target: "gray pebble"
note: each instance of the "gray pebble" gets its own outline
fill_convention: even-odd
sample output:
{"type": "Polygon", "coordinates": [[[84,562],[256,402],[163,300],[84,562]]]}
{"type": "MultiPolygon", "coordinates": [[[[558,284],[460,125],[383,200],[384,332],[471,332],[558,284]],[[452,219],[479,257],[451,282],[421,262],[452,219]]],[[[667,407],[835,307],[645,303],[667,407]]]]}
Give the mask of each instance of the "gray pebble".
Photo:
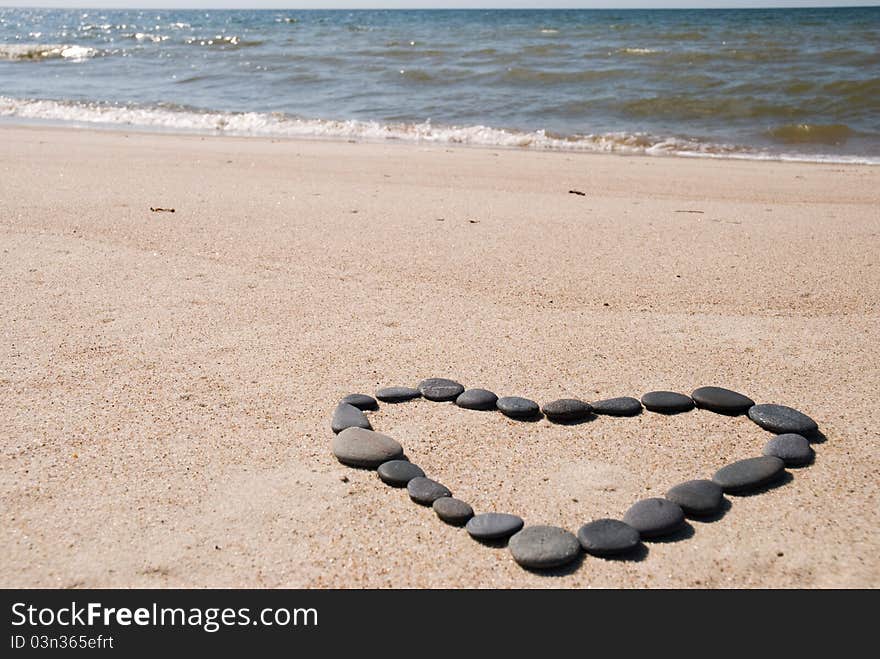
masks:
{"type": "Polygon", "coordinates": [[[787,433],[775,437],[769,440],[765,446],[763,452],[765,456],[774,456],[782,459],[787,466],[802,466],[810,463],[814,458],[814,452],[808,440],[799,434],[787,433]]]}
{"type": "Polygon", "coordinates": [[[419,390],[410,387],[395,386],[379,389],[376,393],[376,397],[381,401],[391,403],[398,403],[408,401],[421,396],[419,390]]]}
{"type": "Polygon", "coordinates": [[[668,391],[653,391],[643,395],[641,401],[645,408],[651,411],[666,414],[675,414],[688,411],[694,408],[694,402],[692,398],[680,393],[668,391]]]}
{"type": "Polygon", "coordinates": [[[495,410],[498,398],[493,392],[483,389],[475,388],[469,389],[460,394],[456,399],[456,405],[463,408],[475,410],[495,410]]]}
{"type": "Polygon", "coordinates": [[[759,488],[779,478],[784,470],[784,461],[772,455],[741,460],[719,469],[713,477],[714,481],[723,488],[724,492],[740,493],[759,488]]]}
{"type": "Polygon", "coordinates": [[[352,405],[362,410],[374,410],[378,409],[378,405],[376,399],[366,394],[354,393],[355,394],[350,394],[343,398],[340,402],[352,405]]]}
{"type": "Polygon", "coordinates": [[[394,487],[405,487],[413,478],[420,477],[425,475],[422,469],[416,465],[404,460],[391,460],[380,465],[377,470],[380,479],[385,483],[394,487]]]}
{"type": "Polygon", "coordinates": [[[675,486],[667,492],[666,498],[681,507],[686,514],[696,516],[707,516],[716,513],[720,510],[723,500],[723,490],[718,484],[710,480],[701,479],[688,481],[675,486]]]}
{"type": "Polygon", "coordinates": [[[453,380],[442,378],[428,378],[419,383],[418,388],[422,395],[427,399],[433,401],[451,401],[456,399],[464,390],[464,386],[453,380]]]}
{"type": "Polygon", "coordinates": [[[818,429],[816,422],[802,412],[786,406],[773,404],[759,404],[749,409],[748,414],[749,418],[766,430],[779,434],[794,433],[802,435],[810,435],[815,433],[818,429]]]}
{"type": "Polygon", "coordinates": [[[344,464],[357,467],[375,468],[385,462],[400,458],[403,454],[402,446],[392,438],[374,431],[355,427],[351,427],[342,431],[334,437],[332,444],[332,450],[337,459],[344,464]]]}
{"type": "Polygon", "coordinates": [[[545,404],[542,409],[543,414],[551,421],[556,422],[573,422],[585,419],[591,415],[592,409],[590,405],[578,399],[561,399],[545,404]]]}
{"type": "Polygon", "coordinates": [[[465,528],[473,538],[480,540],[498,540],[507,538],[520,530],[525,522],[519,516],[503,513],[490,513],[477,515],[470,519],[465,528]]]}
{"type": "Polygon", "coordinates": [[[458,526],[464,525],[474,514],[472,507],[467,503],[453,497],[449,496],[439,498],[434,501],[432,506],[434,511],[441,520],[451,525],[458,526]]]}
{"type": "Polygon", "coordinates": [[[526,398],[512,396],[514,397],[503,397],[498,399],[496,405],[499,410],[506,416],[517,419],[526,418],[534,418],[540,414],[540,410],[539,406],[536,402],[526,398]]]}
{"type": "Polygon", "coordinates": [[[633,416],[639,414],[642,410],[642,404],[638,399],[630,397],[617,397],[591,403],[592,413],[613,416],[633,416]]]}
{"type": "Polygon", "coordinates": [[[561,528],[549,526],[531,526],[523,529],[511,537],[509,543],[509,548],[514,559],[521,566],[532,569],[547,569],[561,566],[571,563],[579,556],[581,548],[577,538],[570,532],[561,528]]]}
{"type": "Polygon", "coordinates": [[[605,518],[596,520],[581,527],[578,532],[577,537],[582,547],[587,553],[598,556],[610,556],[632,551],[640,544],[640,533],[628,524],[618,520],[605,518]]]}
{"type": "Polygon", "coordinates": [[[438,498],[451,496],[450,490],[441,484],[428,478],[422,476],[413,478],[407,485],[407,490],[410,497],[413,501],[421,505],[428,506],[432,505],[438,498]]]}
{"type": "Polygon", "coordinates": [[[744,413],[755,404],[753,400],[739,393],[728,389],[713,386],[699,387],[692,393],[692,397],[697,407],[726,415],[739,415],[744,413]]]}
{"type": "Polygon", "coordinates": [[[331,419],[331,427],[334,433],[338,433],[347,428],[352,427],[356,427],[370,430],[372,427],[366,415],[359,408],[347,403],[339,403],[336,408],[331,419]]]}
{"type": "Polygon", "coordinates": [[[623,521],[637,530],[642,538],[653,538],[672,534],[681,528],[685,521],[685,514],[679,505],[664,498],[650,498],[639,501],[632,506],[623,517],[623,521]]]}

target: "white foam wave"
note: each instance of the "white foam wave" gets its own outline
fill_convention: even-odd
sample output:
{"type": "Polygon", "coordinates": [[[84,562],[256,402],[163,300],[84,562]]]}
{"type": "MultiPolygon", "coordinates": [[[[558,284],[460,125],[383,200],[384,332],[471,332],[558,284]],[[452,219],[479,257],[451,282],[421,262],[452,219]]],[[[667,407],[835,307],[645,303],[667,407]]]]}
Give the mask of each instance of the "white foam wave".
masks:
{"type": "Polygon", "coordinates": [[[771,154],[736,145],[720,144],[678,137],[658,137],[643,133],[616,132],[558,137],[545,131],[521,132],[482,126],[438,126],[429,122],[387,124],[373,121],[305,119],[278,113],[236,113],[199,111],[177,108],[66,102],[50,100],[24,100],[0,96],[0,117],[14,119],[79,125],[122,126],[141,129],[251,136],[352,139],[366,141],[392,140],[425,143],[631,154],[693,156],[702,157],[810,161],[867,164],[880,164],[880,159],[829,155],[771,154]]]}
{"type": "Polygon", "coordinates": [[[88,59],[98,54],[95,49],[77,45],[52,44],[20,43],[13,44],[5,43],[0,45],[0,60],[29,61],[62,58],[77,61],[88,59]]]}
{"type": "Polygon", "coordinates": [[[662,51],[656,49],[646,48],[641,48],[633,47],[631,48],[623,48],[618,51],[625,54],[634,55],[645,55],[654,54],[662,51]]]}

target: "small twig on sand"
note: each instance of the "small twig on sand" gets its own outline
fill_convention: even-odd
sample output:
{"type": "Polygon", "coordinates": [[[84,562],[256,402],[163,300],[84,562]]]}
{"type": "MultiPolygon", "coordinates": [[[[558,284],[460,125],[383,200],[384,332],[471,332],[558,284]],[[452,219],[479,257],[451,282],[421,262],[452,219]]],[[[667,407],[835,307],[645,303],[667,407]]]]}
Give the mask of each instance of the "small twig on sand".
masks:
{"type": "Polygon", "coordinates": [[[167,212],[174,213],[176,209],[172,208],[152,207],[150,207],[150,211],[153,212],[167,212]]]}
{"type": "Polygon", "coordinates": [[[676,210],[673,212],[680,213],[691,213],[702,214],[705,212],[701,210],[676,210]]]}
{"type": "Polygon", "coordinates": [[[569,194],[574,194],[580,196],[586,196],[586,193],[578,190],[569,190],[569,194]]]}

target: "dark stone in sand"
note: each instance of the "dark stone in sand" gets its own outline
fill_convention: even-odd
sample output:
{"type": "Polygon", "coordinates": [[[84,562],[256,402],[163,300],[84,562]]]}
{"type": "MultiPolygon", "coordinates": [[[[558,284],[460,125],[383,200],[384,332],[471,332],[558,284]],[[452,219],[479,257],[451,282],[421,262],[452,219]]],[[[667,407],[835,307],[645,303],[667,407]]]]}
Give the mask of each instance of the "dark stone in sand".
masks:
{"type": "Polygon", "coordinates": [[[591,415],[592,409],[590,405],[580,400],[574,399],[561,399],[545,404],[541,410],[547,418],[554,422],[571,422],[585,419],[591,415]]]}
{"type": "Polygon", "coordinates": [[[667,492],[666,498],[681,507],[686,514],[696,516],[706,516],[714,514],[720,510],[723,500],[723,491],[720,485],[710,480],[701,479],[688,481],[675,486],[667,492]]]}
{"type": "Polygon", "coordinates": [[[664,536],[674,533],[684,525],[685,517],[682,508],[677,504],[663,498],[650,498],[636,502],[624,515],[623,521],[637,530],[642,538],[651,538],[664,536]]]}
{"type": "Polygon", "coordinates": [[[421,393],[416,389],[409,387],[395,386],[379,389],[376,393],[376,398],[384,402],[393,403],[398,403],[414,399],[420,397],[421,393]]]}
{"type": "Polygon", "coordinates": [[[667,414],[675,414],[691,410],[694,406],[694,401],[688,396],[679,393],[668,391],[653,391],[643,395],[641,399],[642,404],[650,411],[667,414]]]}
{"type": "Polygon", "coordinates": [[[436,500],[442,497],[450,497],[451,493],[449,489],[437,482],[423,476],[414,478],[407,483],[407,490],[411,499],[418,504],[428,506],[432,505],[436,500]]]}
{"type": "Polygon", "coordinates": [[[628,552],[636,548],[640,542],[640,536],[638,531],[630,525],[618,520],[605,518],[596,520],[585,525],[580,528],[577,535],[580,544],[587,553],[598,556],[609,556],[628,552]]]}
{"type": "Polygon", "coordinates": [[[519,516],[503,513],[483,513],[470,519],[465,528],[473,538],[480,540],[499,540],[509,537],[521,529],[524,523],[519,516]]]}
{"type": "Polygon", "coordinates": [[[642,409],[642,405],[640,401],[631,397],[617,397],[591,403],[592,413],[613,416],[633,416],[639,414],[642,409]]]}
{"type": "Polygon", "coordinates": [[[575,560],[580,553],[581,548],[577,538],[570,532],[561,528],[549,526],[531,526],[523,529],[511,537],[509,543],[509,548],[514,559],[521,566],[532,569],[547,569],[565,565],[575,560]]]}
{"type": "Polygon", "coordinates": [[[718,413],[729,415],[739,415],[745,413],[755,404],[753,400],[741,394],[728,389],[711,386],[697,388],[691,395],[697,407],[709,410],[718,413]]]}
{"type": "Polygon", "coordinates": [[[448,496],[435,500],[432,507],[439,518],[443,521],[451,525],[460,526],[464,525],[474,514],[472,507],[465,502],[448,496]]]}
{"type": "Polygon", "coordinates": [[[719,469],[712,479],[723,488],[724,492],[740,493],[759,488],[779,478],[784,470],[784,461],[772,455],[741,460],[719,469]]]}
{"type": "Polygon", "coordinates": [[[814,452],[808,440],[804,437],[800,435],[792,433],[787,433],[775,437],[769,440],[766,444],[763,452],[765,456],[773,456],[782,459],[787,466],[801,466],[811,463],[814,457],[814,452]]]}
{"type": "Polygon", "coordinates": [[[334,433],[338,433],[347,428],[352,427],[356,427],[370,430],[372,427],[365,414],[359,408],[347,403],[339,403],[336,408],[331,419],[331,427],[334,433]]]}
{"type": "Polygon", "coordinates": [[[476,388],[474,389],[469,389],[460,394],[456,399],[456,405],[463,408],[475,410],[495,410],[498,397],[492,392],[484,389],[476,388]]]}
{"type": "Polygon", "coordinates": [[[405,487],[413,478],[422,477],[425,475],[422,469],[416,465],[404,460],[391,460],[380,465],[377,471],[380,478],[383,482],[394,487],[405,487]]]}
{"type": "Polygon", "coordinates": [[[505,415],[512,418],[532,418],[538,416],[540,413],[539,405],[534,401],[525,398],[513,396],[514,397],[503,397],[498,399],[496,405],[499,410],[505,415]]]}
{"type": "Polygon", "coordinates": [[[374,410],[378,409],[378,405],[376,399],[371,396],[364,394],[357,393],[353,394],[350,394],[343,398],[340,402],[349,404],[362,410],[374,410]]]}
{"type": "Polygon", "coordinates": [[[418,386],[418,389],[425,398],[432,401],[451,401],[456,399],[464,390],[464,386],[453,380],[442,378],[430,378],[421,381],[418,386]]]}
{"type": "Polygon", "coordinates": [[[748,414],[749,418],[764,429],[778,434],[794,433],[802,435],[810,435],[815,433],[818,428],[815,421],[801,412],[787,406],[772,404],[759,404],[749,409],[748,414]]]}
{"type": "Polygon", "coordinates": [[[355,427],[351,427],[342,431],[334,437],[332,444],[332,450],[337,459],[344,464],[357,467],[375,468],[385,462],[400,458],[403,454],[403,450],[400,444],[392,438],[374,431],[355,427]]]}

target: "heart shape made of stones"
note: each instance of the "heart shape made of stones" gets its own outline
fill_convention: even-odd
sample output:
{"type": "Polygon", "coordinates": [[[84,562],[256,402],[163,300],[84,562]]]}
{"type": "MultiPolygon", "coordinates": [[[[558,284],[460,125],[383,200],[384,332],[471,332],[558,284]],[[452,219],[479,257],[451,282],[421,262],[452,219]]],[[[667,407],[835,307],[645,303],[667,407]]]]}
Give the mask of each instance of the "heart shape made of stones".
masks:
{"type": "Polygon", "coordinates": [[[406,487],[410,498],[417,504],[432,507],[439,519],[453,526],[463,526],[476,541],[493,544],[507,542],[514,560],[525,569],[539,571],[562,567],[578,559],[583,552],[598,557],[635,555],[642,541],[673,536],[684,527],[686,518],[709,519],[718,514],[724,504],[724,494],[742,494],[757,491],[781,479],[786,467],[801,467],[811,463],[815,455],[809,439],[820,434],[815,421],[796,409],[776,404],[757,404],[745,395],[720,387],[700,387],[689,395],[668,391],[652,391],[640,398],[620,397],[589,403],[576,399],[561,399],[540,406],[537,402],[517,396],[499,397],[484,388],[467,389],[458,382],[444,378],[430,378],[420,382],[417,388],[396,386],[379,389],[374,396],[353,393],[340,400],[331,418],[333,455],[348,467],[377,470],[379,478],[390,487],[406,487]],[[390,404],[400,403],[422,397],[431,401],[452,403],[464,409],[497,411],[514,420],[532,420],[544,416],[553,423],[570,424],[601,416],[636,416],[644,409],[661,414],[679,414],[698,408],[729,416],[746,415],[760,427],[775,434],[765,445],[763,455],[737,461],[719,469],[711,479],[695,479],[673,486],[664,497],[647,498],[634,503],[620,519],[597,519],[583,525],[575,534],[558,527],[540,525],[526,526],[523,519],[514,514],[491,512],[476,514],[468,503],[456,499],[446,486],[426,476],[423,470],[405,457],[403,448],[395,439],[374,430],[365,412],[379,409],[379,401],[390,404]]]}

